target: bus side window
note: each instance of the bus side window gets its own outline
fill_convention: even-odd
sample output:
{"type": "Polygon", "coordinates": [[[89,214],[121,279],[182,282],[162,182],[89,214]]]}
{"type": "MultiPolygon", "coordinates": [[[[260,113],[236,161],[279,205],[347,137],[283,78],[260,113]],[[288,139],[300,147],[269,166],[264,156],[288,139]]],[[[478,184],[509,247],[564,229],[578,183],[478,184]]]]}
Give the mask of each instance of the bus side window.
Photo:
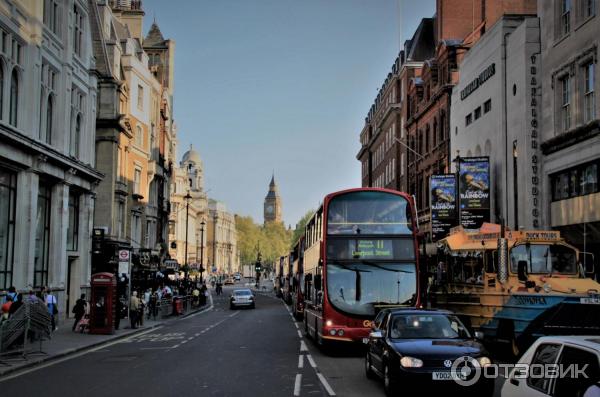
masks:
{"type": "Polygon", "coordinates": [[[485,272],[488,273],[495,273],[496,271],[496,265],[495,267],[496,261],[496,252],[498,251],[486,251],[485,254],[485,262],[486,260],[485,268],[485,272]]]}
{"type": "Polygon", "coordinates": [[[304,275],[305,281],[305,291],[306,299],[314,302],[313,294],[312,281],[312,273],[308,273],[304,275]]]}
{"type": "Polygon", "coordinates": [[[314,280],[315,298],[314,302],[319,306],[322,302],[322,276],[320,275],[315,275],[314,280]]]}

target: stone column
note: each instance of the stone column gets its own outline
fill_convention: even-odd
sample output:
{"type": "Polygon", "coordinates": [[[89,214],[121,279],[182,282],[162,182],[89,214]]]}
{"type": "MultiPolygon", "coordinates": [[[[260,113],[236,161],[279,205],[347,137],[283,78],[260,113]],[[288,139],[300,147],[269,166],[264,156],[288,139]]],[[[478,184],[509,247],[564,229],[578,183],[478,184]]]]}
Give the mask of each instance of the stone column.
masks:
{"type": "Polygon", "coordinates": [[[34,260],[37,210],[37,197],[39,189],[39,179],[38,175],[30,170],[18,172],[17,178],[16,209],[15,239],[12,284],[19,290],[24,290],[28,289],[32,286],[34,277],[34,260]]]}

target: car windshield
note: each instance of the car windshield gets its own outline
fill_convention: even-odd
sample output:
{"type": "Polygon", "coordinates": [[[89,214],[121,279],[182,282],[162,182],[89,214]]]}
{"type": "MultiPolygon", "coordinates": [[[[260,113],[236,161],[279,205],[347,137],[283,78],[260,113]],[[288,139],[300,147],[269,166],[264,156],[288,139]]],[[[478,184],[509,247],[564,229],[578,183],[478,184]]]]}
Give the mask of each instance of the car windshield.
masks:
{"type": "Polygon", "coordinates": [[[416,277],[414,264],[398,263],[389,263],[362,261],[358,263],[327,263],[327,292],[330,303],[339,310],[351,314],[366,316],[374,316],[377,307],[388,305],[413,305],[416,295],[416,277]]]}
{"type": "Polygon", "coordinates": [[[518,272],[519,262],[524,262],[527,273],[549,273],[575,274],[577,267],[577,259],[575,250],[567,246],[556,244],[521,244],[512,248],[510,253],[511,269],[514,273],[518,272]]]}
{"type": "Polygon", "coordinates": [[[471,337],[468,331],[456,316],[441,314],[406,314],[393,316],[390,326],[390,338],[395,339],[462,339],[471,337]]]}
{"type": "Polygon", "coordinates": [[[249,290],[236,290],[238,291],[234,291],[234,295],[239,296],[248,296],[252,295],[251,291],[249,290]]]}

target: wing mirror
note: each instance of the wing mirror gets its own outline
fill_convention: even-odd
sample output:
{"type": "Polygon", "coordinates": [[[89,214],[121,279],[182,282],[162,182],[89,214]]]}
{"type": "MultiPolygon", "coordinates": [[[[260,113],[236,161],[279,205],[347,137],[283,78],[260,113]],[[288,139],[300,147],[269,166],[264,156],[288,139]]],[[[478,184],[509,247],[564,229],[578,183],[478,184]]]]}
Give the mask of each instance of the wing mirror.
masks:
{"type": "Polygon", "coordinates": [[[479,340],[483,340],[484,338],[484,333],[480,331],[475,331],[474,334],[475,339],[479,340]]]}
{"type": "Polygon", "coordinates": [[[382,331],[372,331],[369,335],[370,338],[375,339],[379,339],[383,338],[383,334],[382,331]]]}

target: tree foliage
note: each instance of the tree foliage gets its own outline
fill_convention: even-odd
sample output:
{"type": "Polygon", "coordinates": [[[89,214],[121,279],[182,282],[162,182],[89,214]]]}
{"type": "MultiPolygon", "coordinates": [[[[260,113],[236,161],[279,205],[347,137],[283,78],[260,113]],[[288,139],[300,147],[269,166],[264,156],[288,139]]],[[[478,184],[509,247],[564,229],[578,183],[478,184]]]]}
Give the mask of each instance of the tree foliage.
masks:
{"type": "Polygon", "coordinates": [[[240,258],[241,264],[245,266],[256,262],[258,249],[260,249],[263,265],[268,269],[280,256],[289,254],[289,249],[291,237],[291,231],[287,230],[282,223],[269,223],[265,226],[257,225],[251,217],[245,217],[236,215],[237,242],[240,252],[240,258]]]}
{"type": "Polygon", "coordinates": [[[314,213],[316,211],[312,210],[308,210],[305,214],[299,221],[296,226],[295,230],[293,232],[291,240],[291,249],[296,244],[304,232],[305,227],[308,222],[314,213]]]}

